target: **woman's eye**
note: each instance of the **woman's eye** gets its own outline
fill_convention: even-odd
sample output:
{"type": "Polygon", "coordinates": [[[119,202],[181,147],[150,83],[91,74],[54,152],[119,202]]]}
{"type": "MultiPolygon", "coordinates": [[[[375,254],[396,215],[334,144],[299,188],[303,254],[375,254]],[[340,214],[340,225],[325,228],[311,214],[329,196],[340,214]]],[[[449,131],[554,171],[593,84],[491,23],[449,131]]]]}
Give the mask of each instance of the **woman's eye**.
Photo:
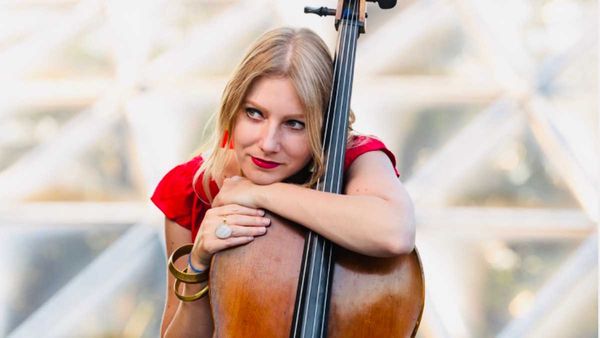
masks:
{"type": "Polygon", "coordinates": [[[254,119],[258,119],[262,118],[262,113],[259,111],[255,109],[251,108],[246,108],[246,115],[251,118],[254,119]]]}
{"type": "Polygon", "coordinates": [[[293,129],[300,130],[304,129],[305,125],[305,123],[295,120],[291,120],[287,121],[288,126],[289,126],[293,129]]]}

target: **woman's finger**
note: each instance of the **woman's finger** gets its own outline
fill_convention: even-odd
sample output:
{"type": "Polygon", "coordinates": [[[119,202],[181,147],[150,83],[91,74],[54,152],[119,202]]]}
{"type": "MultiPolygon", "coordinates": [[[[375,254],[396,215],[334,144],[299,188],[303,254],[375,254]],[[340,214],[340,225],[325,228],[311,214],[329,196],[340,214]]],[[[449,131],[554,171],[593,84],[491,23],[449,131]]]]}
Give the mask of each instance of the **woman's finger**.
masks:
{"type": "Polygon", "coordinates": [[[215,214],[221,216],[233,215],[235,214],[239,215],[258,216],[264,216],[264,210],[252,208],[236,204],[229,204],[211,209],[208,209],[215,214]]]}
{"type": "Polygon", "coordinates": [[[264,227],[270,225],[271,220],[267,217],[232,214],[234,215],[222,216],[220,217],[224,218],[219,221],[224,222],[230,225],[244,226],[257,227],[264,227]]]}
{"type": "Polygon", "coordinates": [[[256,227],[238,226],[230,225],[230,227],[232,231],[230,238],[233,237],[243,237],[254,236],[252,237],[264,235],[267,231],[265,227],[256,227]]]}
{"type": "Polygon", "coordinates": [[[240,245],[240,243],[246,243],[251,241],[255,237],[264,235],[267,231],[266,227],[255,227],[243,226],[229,225],[231,232],[230,237],[221,239],[211,232],[211,234],[205,233],[204,235],[203,246],[206,251],[212,255],[215,253],[234,246],[240,245]]]}

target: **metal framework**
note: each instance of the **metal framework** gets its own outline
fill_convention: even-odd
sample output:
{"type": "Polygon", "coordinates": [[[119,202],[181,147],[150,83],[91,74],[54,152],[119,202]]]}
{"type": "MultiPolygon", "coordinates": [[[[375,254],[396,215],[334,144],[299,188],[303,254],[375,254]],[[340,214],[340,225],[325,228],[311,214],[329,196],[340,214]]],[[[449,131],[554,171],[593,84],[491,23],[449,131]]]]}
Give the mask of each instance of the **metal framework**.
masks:
{"type": "MultiPolygon", "coordinates": [[[[546,320],[565,307],[575,312],[589,309],[557,296],[577,290],[593,295],[597,271],[597,228],[599,220],[598,133],[593,129],[581,130],[581,118],[566,120],[548,92],[555,80],[584,56],[597,50],[597,19],[585,24],[579,38],[539,63],[526,49],[517,29],[505,23],[512,22],[493,0],[411,1],[385,19],[375,33],[362,36],[356,87],[354,105],[364,112],[376,95],[381,108],[403,105],[416,106],[482,102],[488,105],[424,162],[405,182],[417,208],[418,240],[427,278],[427,304],[420,337],[475,337],[468,311],[463,310],[475,301],[468,288],[470,274],[482,273],[481,262],[468,257],[458,243],[462,240],[530,241],[549,238],[582,240],[579,248],[536,293],[530,308],[507,324],[498,335],[503,338],[543,336],[549,329],[546,320]],[[482,206],[454,207],[448,201],[461,192],[461,183],[496,150],[526,131],[530,130],[547,160],[559,174],[581,208],[494,208],[482,206]],[[389,70],[402,65],[412,48],[438,32],[460,26],[479,66],[487,75],[471,79],[456,75],[393,76],[389,70]],[[452,256],[465,259],[453,274],[438,264],[452,265],[452,256]]],[[[0,27],[0,85],[8,96],[0,102],[0,119],[10,120],[26,109],[45,107],[85,107],[52,138],[40,143],[0,171],[0,226],[14,222],[37,225],[50,224],[83,227],[93,224],[136,224],[14,330],[6,333],[11,337],[60,336],[68,334],[75,322],[116,291],[128,275],[151,259],[142,248],[161,245],[161,219],[156,210],[142,200],[125,203],[86,202],[34,203],[28,201],[31,195],[52,183],[70,161],[82,155],[120,123],[126,123],[135,149],[126,154],[141,177],[137,183],[141,195],[148,195],[164,171],[185,157],[188,147],[178,136],[186,122],[164,123],[176,116],[187,116],[181,105],[193,105],[205,111],[214,107],[226,75],[206,75],[224,54],[239,54],[236,46],[247,45],[258,33],[274,25],[305,22],[330,42],[333,36],[322,23],[303,18],[299,7],[274,1],[203,1],[200,5],[214,11],[185,30],[157,53],[154,47],[169,28],[171,2],[156,0],[100,1],[86,0],[79,2],[28,1],[8,2],[1,6],[24,19],[35,14],[40,26],[0,27]],[[106,52],[113,55],[112,73],[56,81],[44,76],[52,66],[52,56],[98,25],[109,31],[106,52]],[[94,296],[78,307],[70,307],[83,289],[95,289],[94,296]]],[[[402,141],[392,137],[401,127],[402,118],[372,111],[372,121],[362,121],[363,126],[372,126],[394,148],[402,141]]],[[[553,316],[553,321],[567,323],[569,317],[553,316]]],[[[0,241],[10,241],[10,237],[0,235],[0,241]]],[[[587,297],[573,297],[583,303],[587,297]]],[[[174,7],[185,8],[185,2],[174,7]]]]}

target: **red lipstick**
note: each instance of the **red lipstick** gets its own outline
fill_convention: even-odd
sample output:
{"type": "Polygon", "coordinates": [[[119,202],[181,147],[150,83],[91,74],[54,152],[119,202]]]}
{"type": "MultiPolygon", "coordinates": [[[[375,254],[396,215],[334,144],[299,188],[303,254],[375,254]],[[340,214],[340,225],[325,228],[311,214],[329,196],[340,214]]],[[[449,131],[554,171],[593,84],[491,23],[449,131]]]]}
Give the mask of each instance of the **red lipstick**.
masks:
{"type": "Polygon", "coordinates": [[[258,166],[265,169],[272,169],[280,165],[280,163],[267,161],[251,156],[253,163],[258,166]]]}

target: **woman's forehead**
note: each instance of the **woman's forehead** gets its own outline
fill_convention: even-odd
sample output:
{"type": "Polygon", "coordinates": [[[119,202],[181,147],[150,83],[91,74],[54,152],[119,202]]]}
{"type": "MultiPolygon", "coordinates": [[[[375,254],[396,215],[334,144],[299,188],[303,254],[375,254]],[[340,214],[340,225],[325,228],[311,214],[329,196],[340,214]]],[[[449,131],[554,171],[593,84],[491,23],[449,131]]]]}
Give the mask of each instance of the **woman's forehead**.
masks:
{"type": "Polygon", "coordinates": [[[274,113],[283,114],[287,116],[302,117],[306,116],[304,110],[293,83],[289,78],[283,77],[265,77],[257,80],[252,86],[244,99],[244,104],[252,105],[256,108],[264,111],[268,113],[274,113]]]}

